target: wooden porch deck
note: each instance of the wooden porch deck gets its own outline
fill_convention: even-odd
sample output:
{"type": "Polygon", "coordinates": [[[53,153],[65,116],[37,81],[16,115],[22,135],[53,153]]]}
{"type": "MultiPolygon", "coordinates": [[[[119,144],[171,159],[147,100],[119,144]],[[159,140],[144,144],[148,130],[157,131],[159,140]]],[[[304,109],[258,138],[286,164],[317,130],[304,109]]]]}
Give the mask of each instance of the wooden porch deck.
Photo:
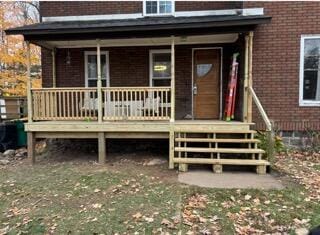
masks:
{"type": "MultiPolygon", "coordinates": [[[[99,144],[99,162],[104,163],[106,159],[106,153],[105,144],[107,139],[121,138],[126,139],[130,138],[139,139],[169,139],[169,168],[174,168],[175,165],[179,165],[179,170],[186,171],[189,164],[212,164],[214,172],[222,172],[222,165],[253,165],[257,166],[257,172],[262,174],[266,172],[266,167],[270,163],[263,159],[264,151],[258,148],[258,141],[254,137],[255,132],[249,128],[254,124],[237,121],[203,120],[177,120],[173,122],[167,121],[106,121],[102,122],[92,121],[45,121],[26,123],[26,129],[31,137],[30,144],[34,146],[34,139],[39,138],[88,138],[97,139],[99,144]]],[[[32,157],[35,153],[30,153],[32,157]]]]}
{"type": "Polygon", "coordinates": [[[85,137],[87,133],[90,139],[90,133],[96,133],[100,132],[111,133],[122,133],[126,135],[134,133],[145,133],[146,138],[151,133],[164,133],[168,134],[170,130],[177,131],[197,132],[210,131],[221,131],[233,133],[232,132],[249,130],[249,127],[254,124],[237,121],[232,121],[228,122],[220,120],[175,120],[174,122],[166,121],[105,121],[101,123],[94,121],[45,121],[26,123],[26,132],[35,132],[35,134],[43,136],[50,133],[50,135],[55,132],[55,135],[68,136],[68,133],[74,133],[75,138],[79,137],[79,133],[83,133],[85,137]]]}

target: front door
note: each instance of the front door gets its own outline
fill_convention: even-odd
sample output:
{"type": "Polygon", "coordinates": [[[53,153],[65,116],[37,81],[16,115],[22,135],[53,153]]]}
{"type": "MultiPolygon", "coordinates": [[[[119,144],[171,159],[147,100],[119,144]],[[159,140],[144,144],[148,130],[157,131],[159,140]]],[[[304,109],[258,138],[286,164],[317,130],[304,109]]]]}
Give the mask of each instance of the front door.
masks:
{"type": "Polygon", "coordinates": [[[193,112],[194,118],[199,119],[219,119],[220,95],[220,65],[221,61],[220,49],[198,49],[194,51],[194,70],[193,93],[193,112]]]}

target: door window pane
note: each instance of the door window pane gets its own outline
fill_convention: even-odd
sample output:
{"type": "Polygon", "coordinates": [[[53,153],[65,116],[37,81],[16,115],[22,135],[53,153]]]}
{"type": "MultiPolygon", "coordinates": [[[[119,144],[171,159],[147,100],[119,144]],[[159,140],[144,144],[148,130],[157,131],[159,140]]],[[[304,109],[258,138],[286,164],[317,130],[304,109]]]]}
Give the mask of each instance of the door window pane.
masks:
{"type": "Polygon", "coordinates": [[[153,54],[153,67],[152,65],[153,71],[153,78],[170,78],[171,76],[171,57],[170,53],[160,53],[156,54],[153,54]]]}
{"type": "Polygon", "coordinates": [[[170,86],[171,80],[171,54],[166,52],[160,52],[152,52],[151,55],[151,66],[150,64],[151,74],[152,86],[170,86]]]}
{"type": "Polygon", "coordinates": [[[208,74],[211,70],[213,66],[212,64],[198,64],[197,67],[197,75],[198,77],[202,77],[208,74]]]}
{"type": "MultiPolygon", "coordinates": [[[[88,80],[87,85],[88,83],[88,87],[97,87],[97,55],[91,54],[89,55],[87,55],[87,75],[86,79],[88,80]]],[[[107,57],[106,54],[101,54],[101,72],[102,86],[104,87],[106,86],[107,72],[107,60],[106,62],[107,57]]]]}
{"type": "MultiPolygon", "coordinates": [[[[97,78],[97,56],[95,55],[88,55],[88,60],[87,58],[88,64],[87,63],[88,72],[88,78],[97,78]]],[[[101,76],[102,78],[106,78],[106,55],[101,55],[101,76]]]]}
{"type": "Polygon", "coordinates": [[[97,78],[97,62],[96,55],[88,55],[88,62],[87,66],[88,70],[88,78],[97,78]]]}
{"type": "Polygon", "coordinates": [[[167,87],[171,85],[171,80],[169,79],[156,79],[152,81],[154,82],[153,83],[152,86],[156,87],[167,86],[167,87]]]}
{"type": "MultiPolygon", "coordinates": [[[[91,79],[89,80],[88,81],[88,87],[97,87],[97,79],[91,79]]],[[[106,79],[102,79],[102,87],[106,87],[106,79]]]]}

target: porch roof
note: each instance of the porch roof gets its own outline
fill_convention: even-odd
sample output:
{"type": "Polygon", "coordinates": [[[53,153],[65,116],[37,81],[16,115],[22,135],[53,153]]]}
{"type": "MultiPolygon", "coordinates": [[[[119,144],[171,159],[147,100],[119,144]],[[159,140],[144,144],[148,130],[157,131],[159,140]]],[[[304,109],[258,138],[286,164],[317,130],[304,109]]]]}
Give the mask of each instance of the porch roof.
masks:
{"type": "Polygon", "coordinates": [[[135,38],[167,36],[174,35],[178,36],[189,35],[198,35],[218,33],[246,32],[253,29],[256,25],[269,22],[271,17],[263,15],[248,16],[242,15],[225,15],[221,16],[204,16],[182,17],[147,17],[135,19],[111,20],[79,21],[49,22],[44,22],[5,30],[8,35],[15,35],[20,34],[24,35],[25,39],[31,41],[48,40],[80,40],[102,38],[135,38]]]}

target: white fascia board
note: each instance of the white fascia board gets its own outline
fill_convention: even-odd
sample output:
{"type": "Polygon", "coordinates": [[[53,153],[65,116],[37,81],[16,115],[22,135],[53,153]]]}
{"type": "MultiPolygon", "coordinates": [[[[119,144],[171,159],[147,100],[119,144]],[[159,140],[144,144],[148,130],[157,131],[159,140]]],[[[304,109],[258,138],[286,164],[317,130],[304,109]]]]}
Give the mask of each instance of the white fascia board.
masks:
{"type": "Polygon", "coordinates": [[[264,9],[262,8],[249,8],[247,9],[232,9],[218,10],[198,11],[181,11],[175,12],[175,16],[178,17],[183,17],[202,16],[214,16],[233,15],[242,15],[246,16],[255,15],[263,15],[264,13],[264,9]]]}
{"type": "Polygon", "coordinates": [[[71,21],[79,21],[98,20],[113,20],[130,19],[134,19],[143,18],[143,14],[141,13],[135,13],[131,14],[124,14],[96,15],[92,15],[72,16],[68,16],[48,17],[42,17],[42,21],[45,22],[52,22],[71,21]]]}
{"type": "Polygon", "coordinates": [[[244,16],[248,16],[253,15],[251,16],[258,15],[264,15],[264,8],[244,8],[246,9],[242,9],[242,15],[244,16]]]}
{"type": "MultiPolygon", "coordinates": [[[[241,15],[245,16],[256,15],[264,15],[264,8],[248,8],[246,9],[231,9],[219,10],[197,11],[178,11],[174,12],[174,17],[183,17],[204,16],[212,16],[235,15],[241,15]]],[[[111,20],[132,19],[136,19],[144,17],[143,13],[135,13],[131,14],[120,14],[98,15],[93,15],[73,16],[69,16],[47,17],[42,17],[42,22],[51,22],[72,21],[76,21],[99,20],[111,20]]],[[[160,17],[164,15],[162,15],[156,15],[160,17]]]]}

